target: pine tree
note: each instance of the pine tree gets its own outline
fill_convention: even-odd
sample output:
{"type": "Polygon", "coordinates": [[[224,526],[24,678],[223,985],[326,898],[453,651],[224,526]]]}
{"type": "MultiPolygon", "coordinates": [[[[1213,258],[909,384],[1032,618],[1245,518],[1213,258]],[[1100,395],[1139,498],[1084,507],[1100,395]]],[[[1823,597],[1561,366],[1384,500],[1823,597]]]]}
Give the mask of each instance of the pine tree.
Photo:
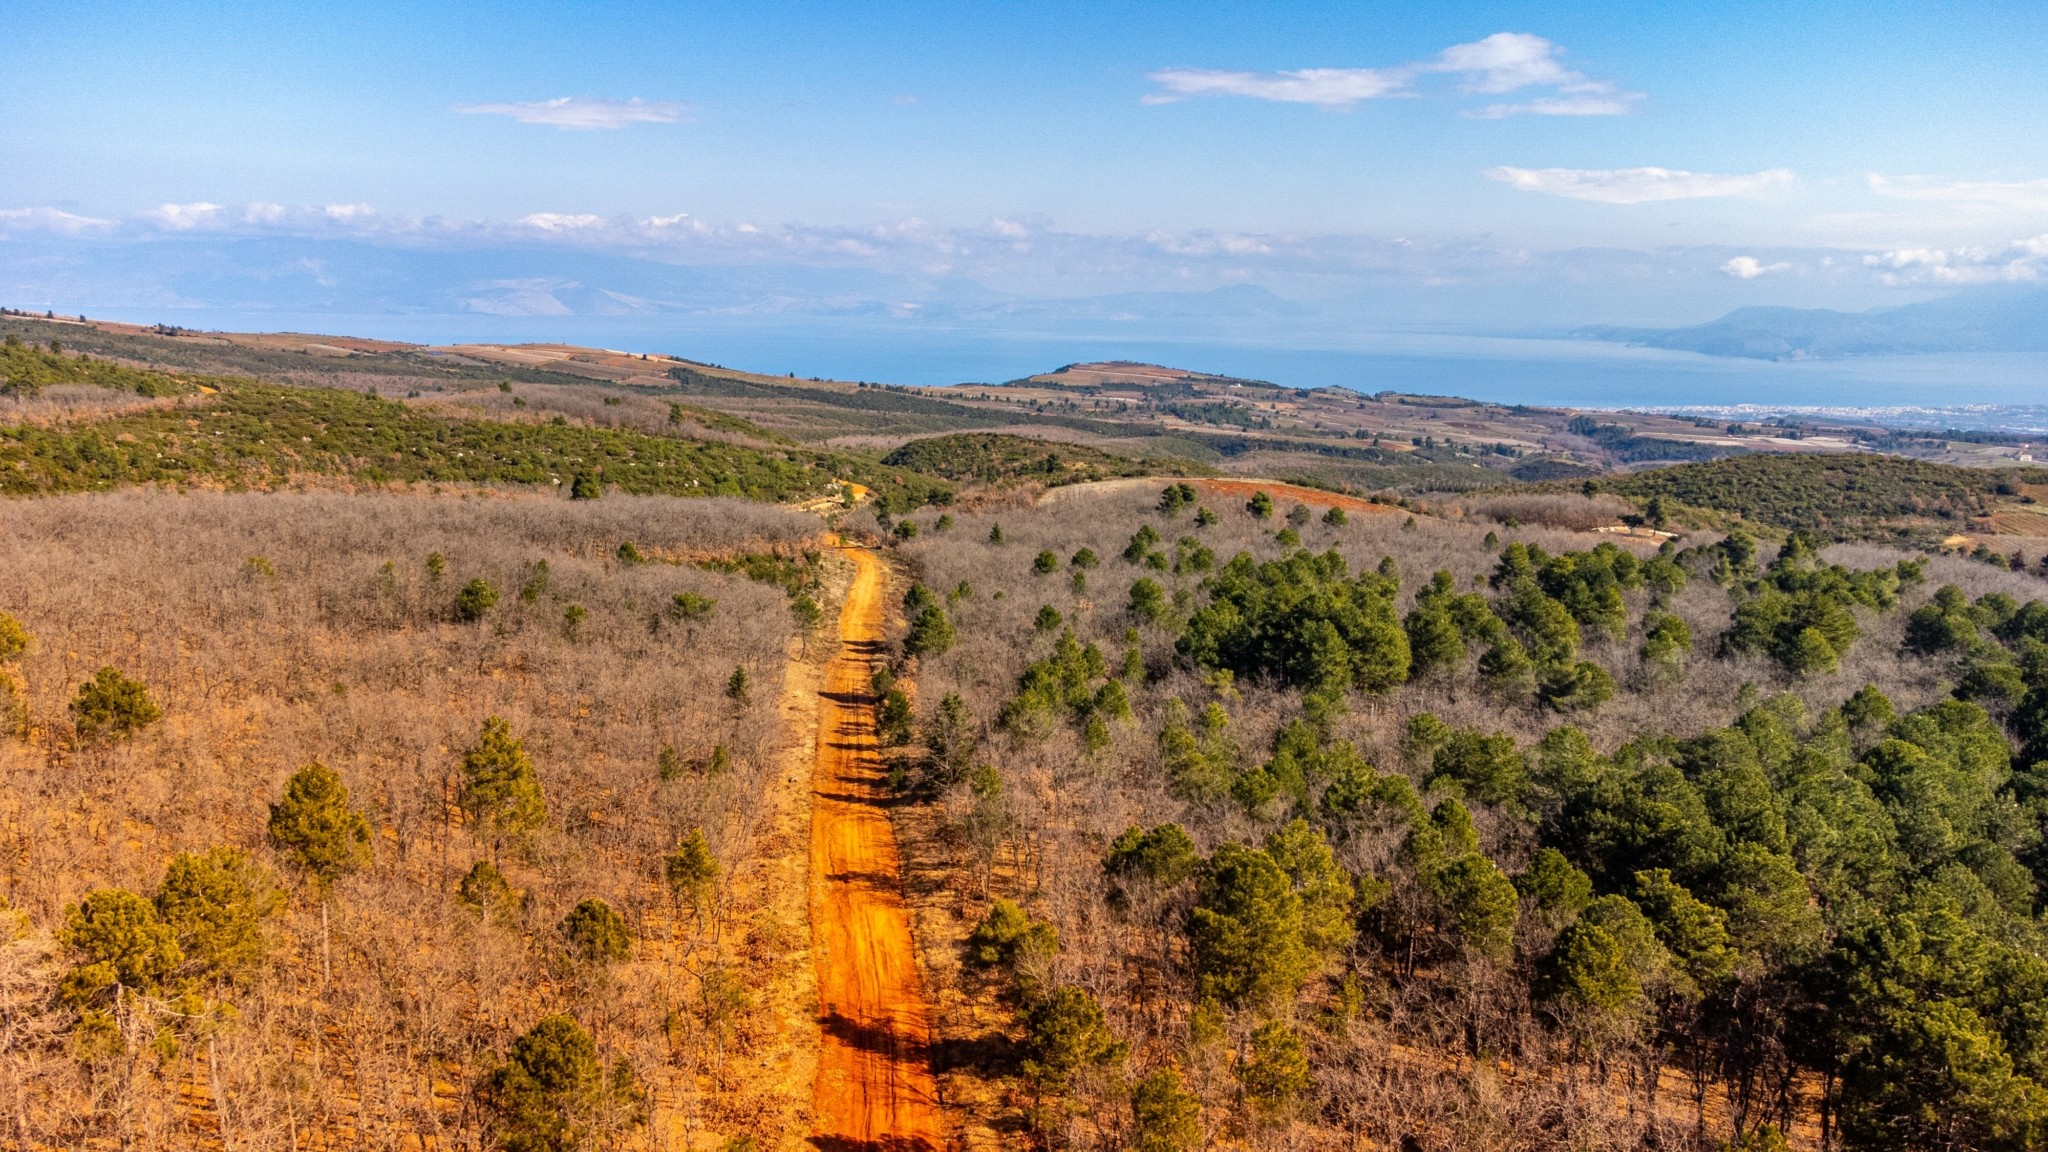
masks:
{"type": "Polygon", "coordinates": [[[1104,858],[1104,869],[1111,876],[1126,880],[1141,879],[1163,889],[1175,887],[1198,874],[1202,863],[1193,840],[1179,824],[1167,823],[1146,831],[1134,825],[1116,838],[1104,858]]]}
{"type": "Polygon", "coordinates": [[[1300,900],[1302,941],[1311,951],[1323,957],[1337,952],[1348,946],[1354,936],[1353,903],[1355,888],[1353,878],[1335,859],[1334,854],[1321,832],[1299,817],[1269,836],[1264,849],[1287,875],[1300,900]]]}
{"type": "Polygon", "coordinates": [[[458,897],[463,903],[488,914],[501,915],[511,909],[513,890],[500,870],[489,859],[479,859],[458,884],[458,897]]]}
{"type": "Polygon", "coordinates": [[[92,680],[82,683],[70,707],[78,735],[87,740],[102,738],[117,740],[127,739],[161,718],[161,708],[153,701],[142,683],[128,678],[114,667],[101,667],[92,680]]]}
{"type": "Polygon", "coordinates": [[[1310,1085],[1310,1070],[1301,1037],[1283,1021],[1273,1020],[1260,1026],[1252,1035],[1246,1057],[1239,1066],[1237,1074],[1247,1100],[1258,1110],[1269,1114],[1285,1110],[1310,1085]]]}
{"type": "Polygon", "coordinates": [[[949,692],[941,700],[938,708],[925,728],[924,737],[930,756],[926,772],[931,783],[943,789],[962,779],[971,767],[979,742],[972,714],[962,697],[956,692],[949,692]]]}
{"type": "Polygon", "coordinates": [[[1160,1068],[1140,1080],[1132,1089],[1131,1102],[1133,1129],[1130,1147],[1133,1152],[1198,1152],[1204,1142],[1201,1101],[1184,1086],[1179,1072],[1172,1068],[1160,1068]]]}
{"type": "Polygon", "coordinates": [[[203,854],[180,853],[171,860],[155,900],[160,917],[176,936],[188,970],[199,976],[235,981],[247,976],[262,960],[268,948],[262,922],[279,908],[280,900],[267,872],[235,847],[216,847],[203,854]]]}
{"type": "Polygon", "coordinates": [[[1167,614],[1168,602],[1164,589],[1155,581],[1147,576],[1133,582],[1129,589],[1128,610],[1138,619],[1154,623],[1160,621],[1167,614]]]}
{"type": "Polygon", "coordinates": [[[918,657],[943,655],[956,640],[954,626],[942,608],[935,603],[922,609],[913,621],[904,641],[905,654],[918,657]]]}
{"type": "Polygon", "coordinates": [[[284,798],[272,806],[268,826],[269,838],[293,866],[304,872],[323,888],[342,876],[356,871],[369,864],[372,853],[372,831],[368,820],[349,806],[350,792],[337,773],[314,761],[296,772],[288,782],[284,798]]]}
{"type": "Polygon", "coordinates": [[[1018,904],[998,897],[984,918],[970,933],[965,943],[965,956],[968,964],[982,968],[1003,967],[1018,975],[1035,971],[1048,963],[1058,950],[1058,934],[1050,923],[1032,918],[1018,904]]]}
{"type": "Polygon", "coordinates": [[[486,1074],[478,1083],[478,1096],[489,1119],[491,1134],[504,1152],[576,1152],[607,1133],[645,1123],[643,1097],[623,1059],[607,1073],[589,1035],[572,1016],[554,1015],[545,1017],[515,1041],[506,1061],[486,1074]]]}
{"type": "Polygon", "coordinates": [[[701,829],[692,829],[691,834],[664,860],[664,879],[672,896],[680,905],[688,907],[701,926],[714,894],[720,872],[719,864],[701,829]]]}
{"type": "Polygon", "coordinates": [[[1404,623],[1411,653],[1413,676],[1420,677],[1433,672],[1452,673],[1461,668],[1466,658],[1466,646],[1456,621],[1441,603],[1435,601],[1419,606],[1410,612],[1404,623]]]}
{"type": "Polygon", "coordinates": [[[607,902],[596,898],[586,898],[577,904],[563,920],[560,928],[570,953],[577,960],[597,967],[626,960],[630,956],[632,937],[626,922],[607,902]]]}
{"type": "Polygon", "coordinates": [[[1303,938],[1301,899],[1285,871],[1267,853],[1241,845],[1227,843],[1215,850],[1188,925],[1199,994],[1227,1006],[1276,1010],[1289,1004],[1319,961],[1303,938]]]}
{"type": "Polygon", "coordinates": [[[74,953],[78,961],[60,984],[60,1000],[68,1006],[82,1010],[107,1007],[124,991],[157,996],[170,990],[185,959],[172,926],[166,925],[154,903],[123,889],[102,889],[89,894],[77,905],[68,908],[59,942],[74,953]]]}
{"type": "Polygon", "coordinates": [[[1063,1089],[1075,1073],[1088,1067],[1102,1067],[1122,1061],[1129,1049],[1109,1031],[1102,1008],[1093,995],[1079,986],[1065,985],[1031,1004],[1025,1013],[1026,1043],[1025,1075],[1054,1092],[1063,1089]]]}
{"type": "Polygon", "coordinates": [[[454,603],[454,611],[457,618],[464,622],[476,622],[498,603],[499,595],[495,588],[485,580],[478,578],[470,581],[459,591],[454,603]]]}
{"type": "Polygon", "coordinates": [[[716,600],[697,593],[687,591],[673,594],[668,611],[671,618],[678,621],[691,622],[701,619],[709,615],[716,605],[716,600]]]}
{"type": "Polygon", "coordinates": [[[508,723],[494,715],[485,720],[476,743],[465,752],[461,766],[461,786],[457,802],[470,823],[487,824],[496,836],[520,836],[537,830],[546,820],[546,798],[521,740],[512,736],[508,723]]]}
{"type": "Polygon", "coordinates": [[[5,663],[15,660],[27,652],[32,642],[32,637],[18,620],[5,612],[0,612],[0,663],[5,663]]]}

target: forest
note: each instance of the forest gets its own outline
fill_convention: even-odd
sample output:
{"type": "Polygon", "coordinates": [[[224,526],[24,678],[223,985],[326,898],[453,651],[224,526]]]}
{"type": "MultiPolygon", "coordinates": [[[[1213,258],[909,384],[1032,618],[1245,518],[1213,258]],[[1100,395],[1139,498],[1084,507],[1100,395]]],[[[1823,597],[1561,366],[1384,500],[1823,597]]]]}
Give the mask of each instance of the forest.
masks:
{"type": "Polygon", "coordinates": [[[2038,896],[2048,865],[2048,581],[1996,565],[1791,534],[1693,532],[1657,546],[1489,519],[1345,512],[1128,485],[1079,503],[956,510],[899,546],[913,583],[895,675],[916,687],[880,703],[917,853],[910,867],[941,1015],[941,1072],[980,1125],[977,1144],[1146,1149],[1348,1147],[2038,1148],[2048,1141],[2048,949],[2038,896]]]}

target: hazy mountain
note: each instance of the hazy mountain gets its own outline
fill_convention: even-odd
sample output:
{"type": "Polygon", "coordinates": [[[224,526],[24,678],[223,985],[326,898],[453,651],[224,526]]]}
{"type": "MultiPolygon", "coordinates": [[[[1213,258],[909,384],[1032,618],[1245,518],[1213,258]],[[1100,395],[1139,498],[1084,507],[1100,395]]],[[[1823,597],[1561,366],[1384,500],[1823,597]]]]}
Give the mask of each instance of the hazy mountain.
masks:
{"type": "Polygon", "coordinates": [[[1742,307],[1706,324],[1670,330],[1596,326],[1579,328],[1573,336],[1717,356],[1781,360],[1944,352],[2048,352],[2048,290],[2030,286],[2001,286],[1976,289],[1947,297],[1899,307],[1858,312],[1777,307],[1742,307]]]}
{"type": "Polygon", "coordinates": [[[791,263],[724,265],[666,263],[637,253],[608,253],[544,246],[465,248],[384,244],[298,237],[168,239],[151,243],[13,243],[0,250],[0,303],[33,308],[52,298],[75,307],[162,308],[169,323],[181,308],[288,314],[476,314],[504,317],[695,315],[927,319],[989,323],[1059,321],[1135,322],[1289,318],[1311,312],[1253,284],[1185,292],[1131,292],[1066,298],[1021,296],[997,291],[959,275],[910,275],[857,267],[834,268],[791,263]]]}

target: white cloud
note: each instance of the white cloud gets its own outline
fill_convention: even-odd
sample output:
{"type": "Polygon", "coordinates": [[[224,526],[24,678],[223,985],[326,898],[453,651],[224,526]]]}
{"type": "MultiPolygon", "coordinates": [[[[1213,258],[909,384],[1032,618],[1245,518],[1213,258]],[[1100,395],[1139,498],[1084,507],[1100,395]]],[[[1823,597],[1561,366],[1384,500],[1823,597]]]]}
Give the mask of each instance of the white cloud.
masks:
{"type": "Polygon", "coordinates": [[[454,112],[472,115],[504,115],[523,123],[551,126],[565,130],[610,130],[637,123],[675,123],[685,119],[691,107],[681,102],[644,100],[637,97],[625,100],[579,97],[561,97],[550,100],[530,102],[500,102],[456,106],[454,112]]]}
{"type": "Polygon", "coordinates": [[[1911,177],[1895,180],[1873,173],[1868,176],[1869,186],[1876,194],[1892,198],[1946,203],[2027,212],[2048,211],[2048,180],[2001,182],[1970,181],[1938,182],[1919,177],[1911,177]]]}
{"type": "Polygon", "coordinates": [[[152,221],[162,228],[174,231],[184,231],[213,224],[218,221],[221,209],[219,205],[207,202],[195,202],[186,204],[165,204],[154,210],[141,213],[142,217],[152,221]]]}
{"type": "Polygon", "coordinates": [[[1520,103],[1496,103],[1464,113],[1470,117],[1480,119],[1501,119],[1522,115],[1563,116],[1614,116],[1627,114],[1641,96],[1632,92],[1606,95],[1583,94],[1541,99],[1520,103]]]}
{"type": "Polygon", "coordinates": [[[1720,266],[1719,270],[1724,274],[1737,279],[1746,280],[1754,279],[1767,274],[1789,270],[1791,265],[1785,262],[1766,264],[1751,256],[1740,256],[1729,260],[1720,266]]]}
{"type": "Polygon", "coordinates": [[[1880,270],[1879,279],[1891,286],[1960,285],[2038,280],[2048,271],[2048,233],[1991,247],[1966,247],[1947,248],[1913,247],[1894,249],[1863,257],[1863,265],[1880,270]]]}
{"type": "Polygon", "coordinates": [[[1185,68],[1162,69],[1148,74],[1159,89],[1140,98],[1146,104],[1165,104],[1200,96],[1222,95],[1344,109],[1366,100],[1413,95],[1416,78],[1434,73],[1459,76],[1461,91],[1500,96],[1533,88],[1553,88],[1553,94],[1517,103],[1497,102],[1467,114],[1492,119],[1518,115],[1596,116],[1625,114],[1642,95],[1620,91],[1611,83],[1594,79],[1563,64],[1561,46],[1533,34],[1501,32],[1471,43],[1450,46],[1430,59],[1381,68],[1316,68],[1267,72],[1185,68]]]}
{"type": "Polygon", "coordinates": [[[1484,175],[1522,190],[1572,199],[1613,204],[1635,204],[1686,199],[1740,196],[1796,179],[1789,169],[1771,169],[1750,174],[1710,174],[1654,167],[1602,170],[1553,168],[1535,169],[1504,166],[1487,170],[1484,175]]]}
{"type": "Polygon", "coordinates": [[[36,208],[0,209],[0,233],[25,232],[52,232],[73,235],[112,229],[116,222],[76,214],[52,208],[40,207],[36,208]]]}
{"type": "Polygon", "coordinates": [[[1529,34],[1501,32],[1472,43],[1455,45],[1442,51],[1425,70],[1462,74],[1467,91],[1497,95],[1536,85],[1555,86],[1573,90],[1573,86],[1593,84],[1584,75],[1564,67],[1560,61],[1561,48],[1545,38],[1529,34]]]}
{"type": "Polygon", "coordinates": [[[534,213],[520,219],[520,224],[550,232],[561,232],[596,228],[606,224],[605,219],[601,216],[586,214],[534,213]]]}
{"type": "Polygon", "coordinates": [[[1191,97],[1209,95],[1231,95],[1278,102],[1310,104],[1327,107],[1348,107],[1362,101],[1401,94],[1409,83],[1409,73],[1404,69],[1317,68],[1269,73],[1203,69],[1164,69],[1148,75],[1163,90],[1145,95],[1141,100],[1148,104],[1171,103],[1191,97]]]}

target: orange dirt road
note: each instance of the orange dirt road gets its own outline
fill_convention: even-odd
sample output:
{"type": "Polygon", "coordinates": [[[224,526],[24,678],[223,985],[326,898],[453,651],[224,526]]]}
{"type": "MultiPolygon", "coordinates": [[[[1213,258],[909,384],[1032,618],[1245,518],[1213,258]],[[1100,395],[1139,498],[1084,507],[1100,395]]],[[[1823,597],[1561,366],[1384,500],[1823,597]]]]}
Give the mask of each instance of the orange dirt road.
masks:
{"type": "Polygon", "coordinates": [[[932,1024],[916,964],[908,912],[901,891],[900,860],[890,820],[873,716],[870,679],[884,624],[882,565],[872,552],[850,546],[841,550],[857,567],[840,618],[841,649],[826,671],[820,710],[813,799],[811,910],[823,1036],[814,1090],[814,1145],[823,1152],[936,1152],[944,1141],[930,1060],[932,1024]]]}

